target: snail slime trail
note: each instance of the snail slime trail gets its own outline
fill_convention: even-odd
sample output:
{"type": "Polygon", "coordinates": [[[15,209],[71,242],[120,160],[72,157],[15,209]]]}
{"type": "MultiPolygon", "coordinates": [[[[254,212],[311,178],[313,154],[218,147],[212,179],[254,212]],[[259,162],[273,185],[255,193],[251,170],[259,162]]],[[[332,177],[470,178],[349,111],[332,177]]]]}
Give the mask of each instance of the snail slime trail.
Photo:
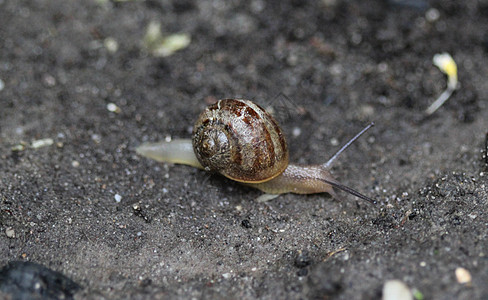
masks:
{"type": "Polygon", "coordinates": [[[289,157],[288,148],[284,134],[274,118],[261,107],[250,100],[238,99],[223,99],[214,104],[208,106],[200,115],[194,125],[192,139],[179,139],[168,142],[144,143],[136,149],[138,154],[161,162],[184,164],[200,168],[212,172],[219,173],[228,178],[258,189],[266,193],[259,198],[260,201],[266,201],[285,193],[307,194],[320,193],[328,193],[335,197],[334,187],[374,204],[376,201],[342,184],[333,178],[329,170],[340,154],[371,127],[375,124],[369,124],[347,143],[325,163],[320,165],[298,165],[289,163],[289,157]]]}

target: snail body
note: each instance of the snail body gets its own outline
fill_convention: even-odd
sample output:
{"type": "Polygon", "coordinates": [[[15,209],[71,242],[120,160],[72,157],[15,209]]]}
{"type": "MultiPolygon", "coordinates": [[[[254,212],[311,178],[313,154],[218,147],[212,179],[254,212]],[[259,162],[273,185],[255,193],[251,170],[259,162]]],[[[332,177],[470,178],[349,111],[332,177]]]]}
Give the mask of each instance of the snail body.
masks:
{"type": "Polygon", "coordinates": [[[167,142],[147,143],[140,146],[135,150],[141,155],[162,162],[166,162],[184,164],[219,173],[233,180],[238,181],[267,193],[258,199],[266,201],[284,193],[310,194],[326,192],[335,197],[334,187],[345,191],[374,204],[374,200],[340,183],[333,178],[329,171],[330,166],[337,157],[343,151],[363,133],[373,125],[372,123],[352,139],[327,162],[321,165],[309,165],[305,166],[290,164],[287,144],[283,133],[274,118],[258,105],[249,100],[233,99],[223,99],[209,106],[201,113],[194,126],[192,139],[180,139],[167,142]]]}

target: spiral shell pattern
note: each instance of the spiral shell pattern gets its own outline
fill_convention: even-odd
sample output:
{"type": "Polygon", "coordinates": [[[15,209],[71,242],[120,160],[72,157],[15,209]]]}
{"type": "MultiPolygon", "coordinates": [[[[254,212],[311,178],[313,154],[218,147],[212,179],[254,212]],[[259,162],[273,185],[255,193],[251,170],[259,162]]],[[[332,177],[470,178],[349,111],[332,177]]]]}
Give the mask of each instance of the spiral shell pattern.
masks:
{"type": "Polygon", "coordinates": [[[206,170],[217,172],[231,179],[242,182],[254,183],[265,182],[281,174],[288,167],[288,151],[285,138],[280,128],[272,116],[261,107],[249,100],[231,99],[223,99],[209,106],[203,111],[194,125],[193,148],[198,160],[206,170]]]}

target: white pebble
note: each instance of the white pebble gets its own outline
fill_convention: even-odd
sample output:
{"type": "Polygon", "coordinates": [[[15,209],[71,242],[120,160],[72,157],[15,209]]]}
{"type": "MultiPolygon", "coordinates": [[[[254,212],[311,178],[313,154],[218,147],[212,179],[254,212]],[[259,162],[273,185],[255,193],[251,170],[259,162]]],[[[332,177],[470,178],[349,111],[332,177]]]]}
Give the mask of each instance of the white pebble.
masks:
{"type": "Polygon", "coordinates": [[[465,284],[471,282],[472,278],[470,272],[466,269],[461,267],[457,267],[459,268],[456,268],[455,273],[458,283],[463,284],[465,284]]]}
{"type": "Polygon", "coordinates": [[[117,104],[112,103],[108,103],[107,106],[106,105],[108,111],[118,113],[122,110],[116,105],[117,104]]]}
{"type": "Polygon", "coordinates": [[[294,127],[292,131],[292,135],[295,137],[297,137],[301,135],[301,128],[297,127],[294,127]]]}
{"type": "Polygon", "coordinates": [[[91,139],[97,144],[99,144],[100,143],[102,138],[101,137],[99,134],[92,134],[91,139]]]}
{"type": "Polygon", "coordinates": [[[15,230],[11,227],[7,227],[5,232],[8,238],[15,238],[16,236],[15,230]]]}
{"type": "Polygon", "coordinates": [[[2,91],[4,89],[5,85],[4,81],[0,79],[0,91],[2,91]]]}
{"type": "Polygon", "coordinates": [[[116,195],[114,197],[116,202],[119,203],[121,202],[122,196],[118,194],[114,194],[116,195]]]}
{"type": "Polygon", "coordinates": [[[80,163],[77,161],[75,160],[71,162],[72,166],[72,167],[76,168],[80,166],[80,163]]]}
{"type": "Polygon", "coordinates": [[[428,22],[434,22],[438,20],[440,16],[440,11],[434,8],[430,8],[426,13],[425,16],[428,22]]]}
{"type": "Polygon", "coordinates": [[[49,74],[44,74],[43,77],[43,81],[46,86],[51,87],[55,86],[56,84],[56,78],[49,74]]]}
{"type": "Polygon", "coordinates": [[[111,37],[107,37],[104,41],[104,45],[107,50],[111,53],[116,53],[119,47],[117,40],[111,37]]]}
{"type": "Polygon", "coordinates": [[[399,280],[390,280],[386,282],[385,283],[383,287],[383,300],[413,300],[413,296],[410,290],[406,284],[399,280]]]}

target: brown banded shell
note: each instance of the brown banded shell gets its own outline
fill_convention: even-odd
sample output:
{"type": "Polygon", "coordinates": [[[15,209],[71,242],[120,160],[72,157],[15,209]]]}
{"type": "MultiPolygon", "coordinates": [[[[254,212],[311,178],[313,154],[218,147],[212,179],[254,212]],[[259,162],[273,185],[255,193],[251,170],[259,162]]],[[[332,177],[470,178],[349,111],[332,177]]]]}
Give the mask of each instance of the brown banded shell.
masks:
{"type": "Polygon", "coordinates": [[[199,161],[207,170],[217,172],[231,179],[242,182],[255,183],[267,181],[281,174],[288,167],[288,151],[286,141],[282,132],[273,117],[262,108],[249,100],[229,99],[223,99],[207,107],[200,115],[194,126],[193,142],[193,149],[199,161]]]}

